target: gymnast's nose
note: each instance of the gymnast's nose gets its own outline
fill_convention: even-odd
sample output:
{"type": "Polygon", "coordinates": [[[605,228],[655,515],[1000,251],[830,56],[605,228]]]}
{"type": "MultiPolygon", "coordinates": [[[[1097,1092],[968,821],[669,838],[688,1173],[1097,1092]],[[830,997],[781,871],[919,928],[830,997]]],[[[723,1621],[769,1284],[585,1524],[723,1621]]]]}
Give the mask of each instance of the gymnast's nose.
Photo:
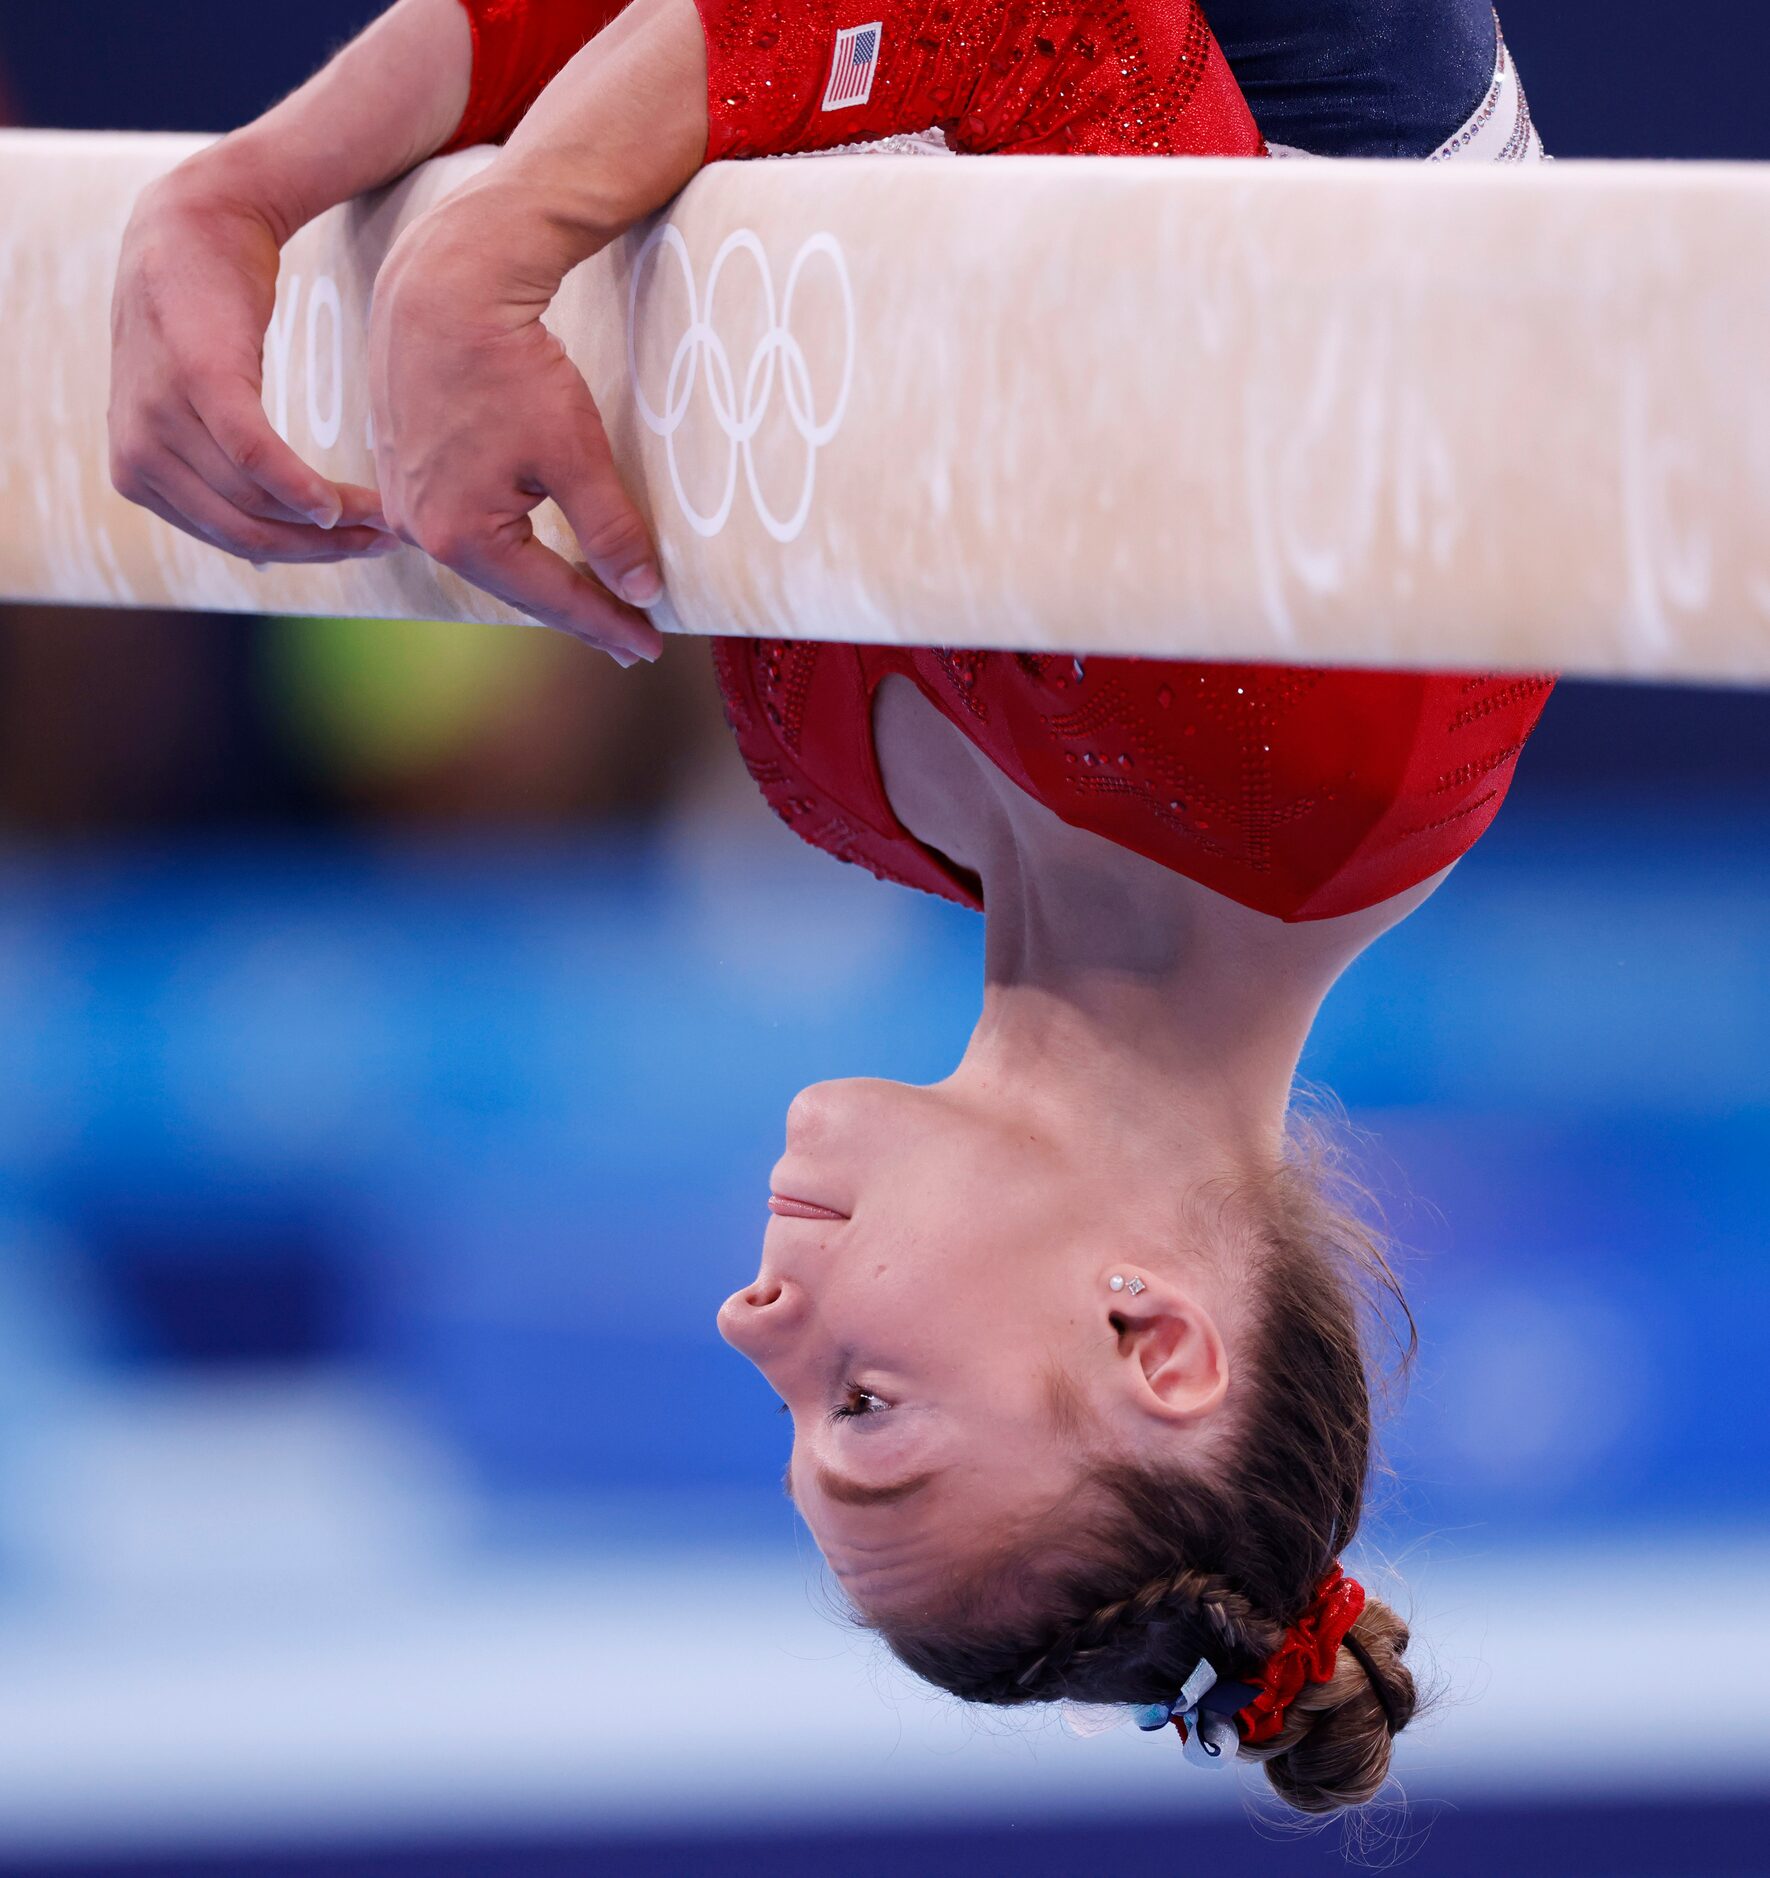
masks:
{"type": "Polygon", "coordinates": [[[760,1366],[781,1353],[806,1315],[806,1298],[802,1287],[790,1278],[779,1278],[764,1274],[749,1286],[729,1296],[718,1312],[718,1328],[728,1343],[760,1366]]]}

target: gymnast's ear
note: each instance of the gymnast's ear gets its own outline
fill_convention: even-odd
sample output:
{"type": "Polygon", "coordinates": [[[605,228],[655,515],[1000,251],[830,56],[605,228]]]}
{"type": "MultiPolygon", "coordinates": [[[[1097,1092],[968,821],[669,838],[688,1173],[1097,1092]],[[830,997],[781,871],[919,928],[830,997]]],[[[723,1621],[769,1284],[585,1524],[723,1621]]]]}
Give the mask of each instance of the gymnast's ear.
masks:
{"type": "Polygon", "coordinates": [[[1230,1371],[1228,1350],[1219,1326],[1200,1299],[1185,1288],[1147,1272],[1114,1272],[1106,1281],[1106,1315],[1117,1344],[1113,1386],[1122,1407],[1168,1424],[1193,1423],[1216,1411],[1227,1395],[1230,1371]],[[1126,1279],[1123,1288],[1111,1291],[1111,1276],[1126,1279]]]}

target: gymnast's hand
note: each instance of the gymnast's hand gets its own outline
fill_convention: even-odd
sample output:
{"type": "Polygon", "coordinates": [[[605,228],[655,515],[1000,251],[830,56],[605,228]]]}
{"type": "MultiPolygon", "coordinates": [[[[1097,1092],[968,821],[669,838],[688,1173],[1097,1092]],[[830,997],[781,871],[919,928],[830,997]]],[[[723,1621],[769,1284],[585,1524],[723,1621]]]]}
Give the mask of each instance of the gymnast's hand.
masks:
{"type": "Polygon", "coordinates": [[[496,597],[547,624],[605,647],[622,662],[657,656],[663,640],[641,611],[663,591],[657,558],[643,521],[620,481],[591,391],[541,318],[566,273],[679,190],[701,165],[707,145],[706,52],[693,0],[634,0],[551,83],[490,167],[402,234],[378,276],[369,337],[378,472],[388,520],[400,534],[496,597]],[[536,539],[529,516],[547,496],[564,511],[587,566],[567,561],[536,539]]]}
{"type": "Polygon", "coordinates": [[[306,464],[273,430],[262,405],[261,352],[275,302],[280,242],[269,218],[246,200],[216,189],[203,165],[186,165],[148,188],[136,207],[124,240],[112,311],[111,475],[118,492],[200,540],[255,562],[333,562],[398,547],[382,527],[376,491],[327,479],[306,464]]]}
{"type": "Polygon", "coordinates": [[[661,597],[662,582],[646,526],[620,481],[591,392],[561,344],[541,322],[554,283],[537,290],[518,285],[497,256],[506,246],[510,220],[501,193],[465,190],[410,227],[393,248],[377,280],[368,346],[377,468],[387,519],[398,534],[506,605],[610,653],[622,666],[658,657],[663,638],[640,609],[661,597]],[[535,534],[531,513],[551,496],[572,527],[587,566],[556,553],[535,534]]]}

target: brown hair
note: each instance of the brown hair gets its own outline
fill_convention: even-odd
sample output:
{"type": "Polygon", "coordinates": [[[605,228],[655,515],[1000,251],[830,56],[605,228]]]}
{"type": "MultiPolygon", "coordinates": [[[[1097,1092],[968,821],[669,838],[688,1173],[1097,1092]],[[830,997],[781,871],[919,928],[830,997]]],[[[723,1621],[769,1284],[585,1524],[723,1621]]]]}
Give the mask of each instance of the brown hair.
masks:
{"type": "MultiPolygon", "coordinates": [[[[966,1700],[1002,1705],[1061,1700],[1140,1704],[1171,1700],[1201,1656],[1225,1678],[1252,1681],[1357,1530],[1373,1458],[1374,1340],[1385,1327],[1394,1335],[1403,1377],[1418,1347],[1413,1318],[1370,1215],[1369,1196],[1346,1173],[1322,1126],[1296,1121],[1282,1165],[1210,1195],[1220,1225],[1253,1235],[1256,1303],[1232,1430],[1221,1464],[1208,1470],[1131,1463],[1095,1464],[1070,1498],[969,1577],[939,1617],[876,1625],[896,1655],[919,1676],[966,1700]]],[[[1409,1628],[1385,1603],[1369,1598],[1327,1684],[1304,1686],[1275,1741],[1239,1753],[1264,1764],[1270,1785],[1295,1809],[1321,1814],[1370,1800],[1387,1776],[1392,1736],[1414,1716],[1419,1698],[1405,1659],[1409,1628]]]]}

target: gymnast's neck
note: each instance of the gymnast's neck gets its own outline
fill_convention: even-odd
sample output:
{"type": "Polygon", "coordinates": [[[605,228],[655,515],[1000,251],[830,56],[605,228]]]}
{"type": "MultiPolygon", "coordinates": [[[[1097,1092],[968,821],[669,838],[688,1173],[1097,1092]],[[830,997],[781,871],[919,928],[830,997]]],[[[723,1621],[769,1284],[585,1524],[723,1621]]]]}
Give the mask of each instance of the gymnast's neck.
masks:
{"type": "Polygon", "coordinates": [[[1338,977],[1367,946],[1417,907],[1442,882],[1443,874],[1371,909],[1334,919],[1289,923],[1251,909],[1090,831],[1074,828],[988,764],[980,775],[994,798],[994,812],[979,819],[970,859],[982,882],[986,922],[984,1006],[956,1077],[1016,1086],[1063,1111],[1072,1130],[1081,1104],[1105,1137],[1198,1158],[1201,1141],[1227,1172],[1243,1173],[1271,1164],[1282,1150],[1286,1117],[1301,1055],[1320,1006],[1338,977]]]}

